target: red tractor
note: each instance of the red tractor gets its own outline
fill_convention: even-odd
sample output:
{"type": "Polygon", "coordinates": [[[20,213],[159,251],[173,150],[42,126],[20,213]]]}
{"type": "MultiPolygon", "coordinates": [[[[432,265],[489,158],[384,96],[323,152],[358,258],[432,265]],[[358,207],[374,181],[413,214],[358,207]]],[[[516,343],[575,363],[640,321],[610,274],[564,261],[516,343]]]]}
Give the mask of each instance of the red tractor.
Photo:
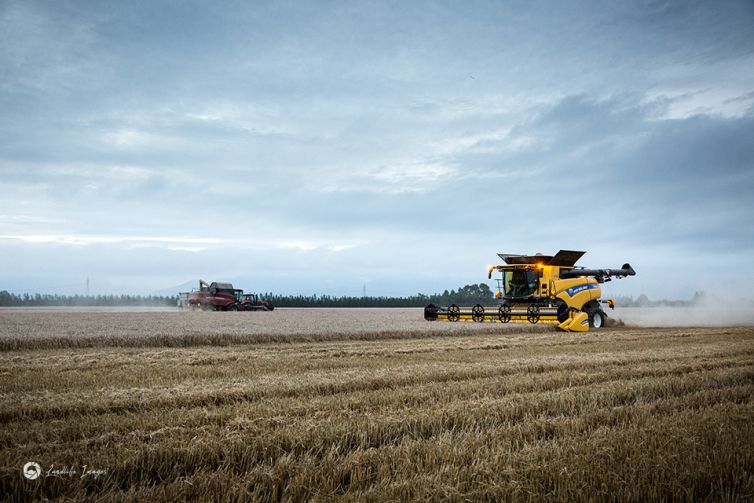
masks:
{"type": "Polygon", "coordinates": [[[199,284],[199,290],[195,290],[189,293],[187,301],[189,307],[193,310],[201,309],[207,311],[271,311],[275,308],[273,305],[259,298],[258,294],[244,293],[242,289],[235,289],[232,284],[228,283],[213,282],[210,284],[200,279],[199,284]]]}

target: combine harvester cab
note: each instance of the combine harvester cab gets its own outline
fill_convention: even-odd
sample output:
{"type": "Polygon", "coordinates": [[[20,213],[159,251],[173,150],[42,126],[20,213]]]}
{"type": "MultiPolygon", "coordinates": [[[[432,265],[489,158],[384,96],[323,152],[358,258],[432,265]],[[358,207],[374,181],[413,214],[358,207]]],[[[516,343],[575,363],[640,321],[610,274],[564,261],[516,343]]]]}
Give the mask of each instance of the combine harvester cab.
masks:
{"type": "Polygon", "coordinates": [[[428,320],[517,323],[540,323],[557,325],[561,330],[584,332],[592,328],[598,329],[604,326],[606,315],[602,308],[603,303],[614,309],[614,300],[601,300],[601,284],[615,278],[621,278],[637,274],[629,264],[625,264],[619,269],[592,269],[576,268],[575,264],[586,252],[561,250],[555,256],[499,254],[506,265],[489,266],[488,279],[498,270],[502,276],[496,279],[498,286],[496,296],[501,302],[499,306],[487,307],[478,304],[470,308],[462,308],[454,304],[447,307],[440,307],[429,304],[424,311],[424,318],[428,320]]]}

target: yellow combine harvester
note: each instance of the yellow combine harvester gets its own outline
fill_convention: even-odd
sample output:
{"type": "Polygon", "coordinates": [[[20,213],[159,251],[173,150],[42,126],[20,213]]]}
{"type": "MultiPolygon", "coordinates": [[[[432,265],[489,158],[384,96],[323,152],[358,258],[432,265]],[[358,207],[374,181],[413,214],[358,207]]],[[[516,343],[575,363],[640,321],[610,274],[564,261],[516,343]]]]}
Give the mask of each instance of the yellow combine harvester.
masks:
{"type": "Polygon", "coordinates": [[[498,254],[506,264],[488,267],[488,278],[492,278],[493,271],[501,271],[501,277],[496,279],[498,286],[496,296],[501,302],[499,306],[485,307],[479,304],[471,308],[462,308],[454,304],[447,307],[440,307],[430,304],[424,310],[425,320],[431,320],[516,323],[540,323],[557,325],[561,330],[586,332],[590,328],[602,328],[606,317],[601,305],[606,304],[613,310],[614,300],[600,300],[601,294],[600,284],[618,278],[637,274],[629,264],[625,264],[619,269],[592,269],[576,268],[575,263],[586,253],[581,251],[560,250],[555,256],[498,254]]]}

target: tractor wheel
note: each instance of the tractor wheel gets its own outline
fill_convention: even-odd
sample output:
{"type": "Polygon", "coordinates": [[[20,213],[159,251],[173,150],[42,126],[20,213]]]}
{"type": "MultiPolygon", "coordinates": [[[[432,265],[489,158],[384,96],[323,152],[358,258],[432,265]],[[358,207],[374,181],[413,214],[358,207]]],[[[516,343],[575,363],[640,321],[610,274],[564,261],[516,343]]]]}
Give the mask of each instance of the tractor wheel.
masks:
{"type": "Polygon", "coordinates": [[[605,320],[605,316],[604,312],[599,309],[589,312],[589,327],[595,329],[599,329],[603,327],[605,320]]]}
{"type": "Polygon", "coordinates": [[[227,307],[227,311],[238,311],[239,309],[239,308],[238,304],[232,304],[228,306],[227,307]]]}
{"type": "Polygon", "coordinates": [[[247,304],[243,304],[244,310],[245,311],[252,311],[253,309],[253,304],[249,303],[245,303],[247,304]]]}
{"type": "Polygon", "coordinates": [[[269,311],[273,311],[275,309],[274,305],[270,304],[267,304],[266,306],[266,310],[269,311]]]}

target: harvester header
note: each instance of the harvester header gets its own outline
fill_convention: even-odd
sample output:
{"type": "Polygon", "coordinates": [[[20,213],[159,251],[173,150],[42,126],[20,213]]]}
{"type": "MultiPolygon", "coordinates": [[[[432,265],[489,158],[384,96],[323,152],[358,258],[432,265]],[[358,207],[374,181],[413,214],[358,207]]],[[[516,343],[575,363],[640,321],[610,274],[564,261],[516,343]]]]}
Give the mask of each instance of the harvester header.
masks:
{"type": "Polygon", "coordinates": [[[613,279],[636,275],[634,269],[627,263],[617,269],[592,269],[578,268],[574,265],[586,253],[582,251],[560,250],[556,255],[497,254],[506,264],[488,266],[488,279],[497,271],[502,275],[497,280],[496,298],[501,302],[497,307],[485,307],[478,304],[470,308],[462,308],[454,304],[447,307],[439,307],[431,304],[425,308],[425,319],[431,320],[519,323],[539,323],[554,324],[565,331],[586,331],[590,328],[602,328],[606,315],[600,305],[607,304],[611,309],[615,307],[613,299],[601,300],[601,290],[600,285],[613,279]]]}

